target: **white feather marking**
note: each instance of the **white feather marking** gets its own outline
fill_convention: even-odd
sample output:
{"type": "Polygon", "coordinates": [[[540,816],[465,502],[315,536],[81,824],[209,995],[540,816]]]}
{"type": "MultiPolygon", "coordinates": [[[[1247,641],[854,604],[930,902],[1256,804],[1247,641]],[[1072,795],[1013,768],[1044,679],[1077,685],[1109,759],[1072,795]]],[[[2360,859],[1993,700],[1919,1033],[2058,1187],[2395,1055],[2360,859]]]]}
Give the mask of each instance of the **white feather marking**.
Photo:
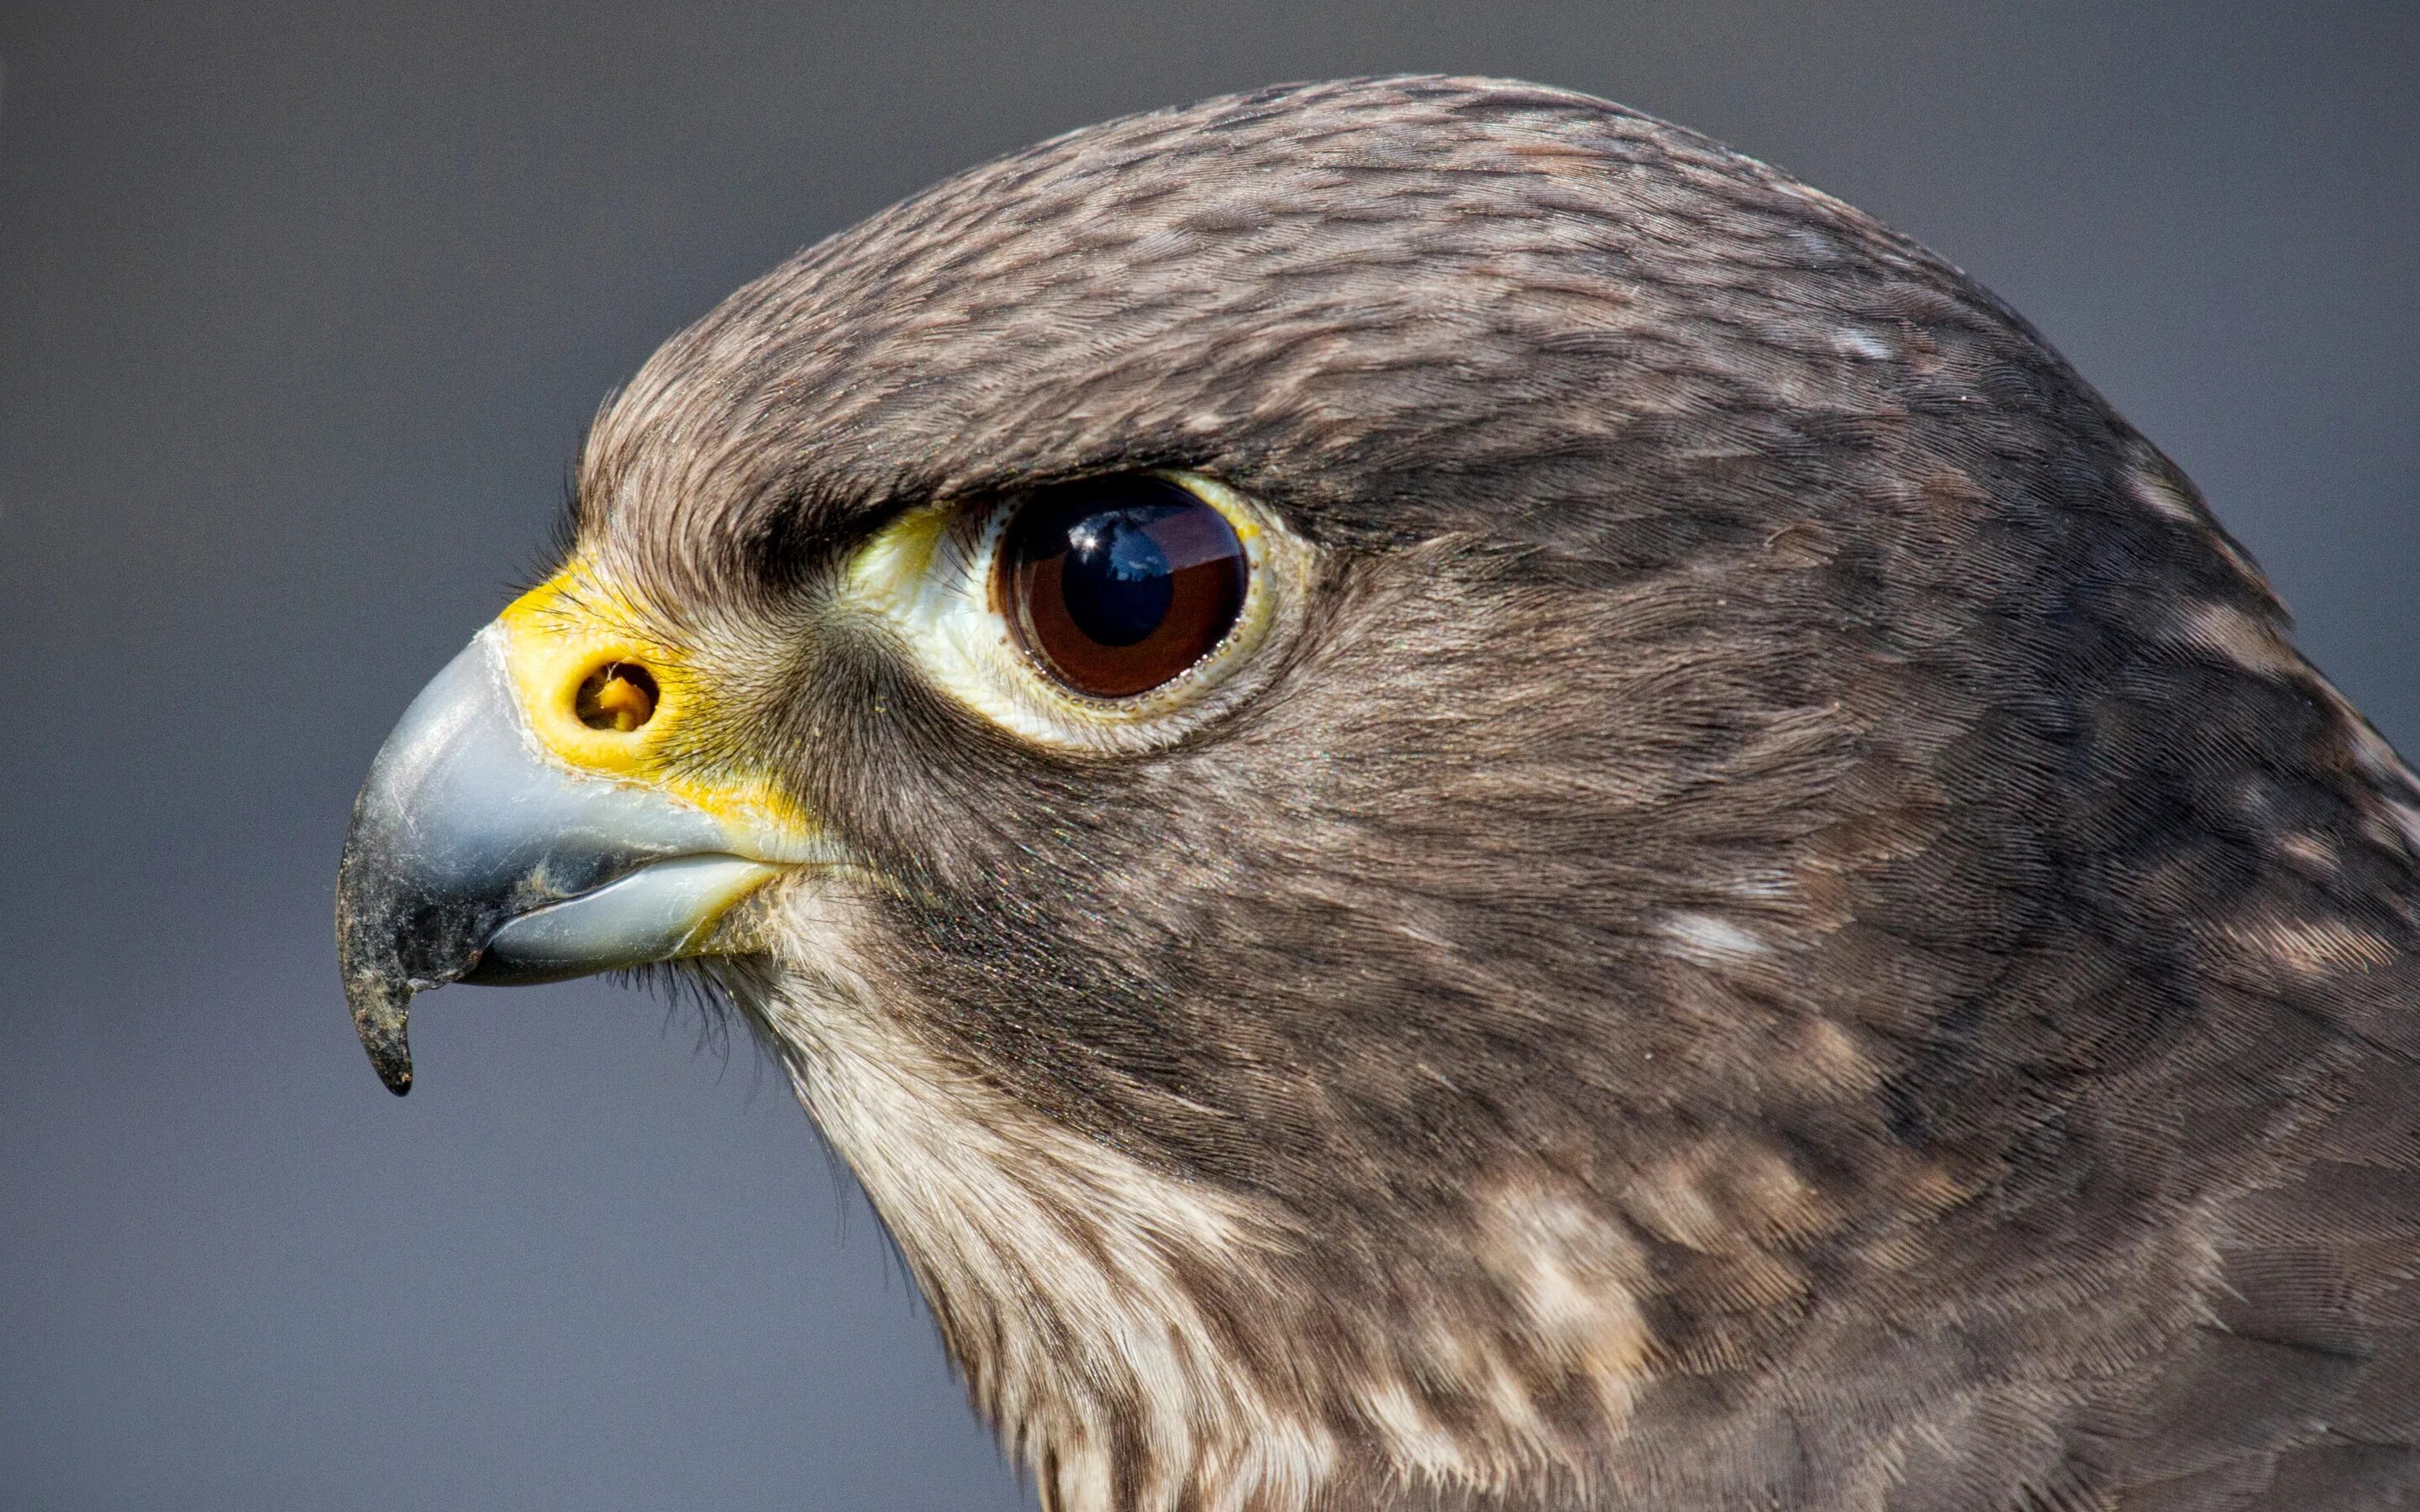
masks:
{"type": "Polygon", "coordinates": [[[2180,628],[2179,640],[2226,658],[2248,672],[2266,678],[2291,679],[2306,675],[2310,669],[2268,623],[2237,608],[2205,603],[2189,610],[2180,628]]]}
{"type": "Polygon", "coordinates": [[[2223,927],[2224,934],[2240,948],[2261,954],[2303,976],[2322,976],[2343,971],[2366,971],[2391,964],[2397,954],[2393,943],[2370,931],[2340,919],[2307,920],[2274,918],[2231,922],[2223,927]]]}
{"type": "Polygon", "coordinates": [[[1885,360],[1896,354],[1893,347],[1873,332],[1858,327],[1840,327],[1833,332],[1833,344],[1836,349],[1846,355],[1865,360],[1875,361],[1885,360]]]}
{"type": "Polygon", "coordinates": [[[2164,517],[2180,524],[2198,525],[2203,521],[2185,495],[2165,480],[2147,469],[2130,469],[2127,477],[2129,489],[2137,501],[2164,517]]]}
{"type": "Polygon", "coordinates": [[[1683,948],[1680,953],[1699,960],[1717,963],[1752,960],[1772,954],[1771,947],[1746,928],[1716,915],[1695,911],[1671,914],[1664,921],[1661,933],[1683,948]]]}

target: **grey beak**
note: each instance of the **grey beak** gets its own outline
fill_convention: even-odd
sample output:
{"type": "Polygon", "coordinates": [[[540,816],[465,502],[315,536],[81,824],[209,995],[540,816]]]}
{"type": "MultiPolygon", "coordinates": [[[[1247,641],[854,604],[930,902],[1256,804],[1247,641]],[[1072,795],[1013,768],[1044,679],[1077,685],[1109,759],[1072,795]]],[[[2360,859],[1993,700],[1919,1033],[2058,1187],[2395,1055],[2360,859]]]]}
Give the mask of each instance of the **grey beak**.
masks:
{"type": "Polygon", "coordinates": [[[378,754],[354,809],[337,883],[336,933],[345,989],[360,1038],[385,1086],[402,1096],[413,1080],[407,1021],[413,995],[455,981],[504,985],[555,980],[693,954],[727,907],[783,869],[735,853],[735,839],[715,817],[656,790],[577,772],[548,756],[530,729],[505,671],[504,629],[489,625],[417,696],[378,754]]]}

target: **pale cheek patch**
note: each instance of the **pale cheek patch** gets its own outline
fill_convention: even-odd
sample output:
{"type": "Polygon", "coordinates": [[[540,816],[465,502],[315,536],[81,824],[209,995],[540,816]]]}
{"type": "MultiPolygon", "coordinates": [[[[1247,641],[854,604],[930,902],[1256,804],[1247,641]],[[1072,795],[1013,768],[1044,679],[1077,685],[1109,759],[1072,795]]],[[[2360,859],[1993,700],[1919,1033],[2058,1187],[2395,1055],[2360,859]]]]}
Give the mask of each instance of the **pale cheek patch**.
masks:
{"type": "Polygon", "coordinates": [[[1439,1257],[1460,1283],[1488,1287],[1512,1305],[1509,1317],[1474,1328],[1466,1307],[1442,1291],[1316,1363],[1326,1376],[1271,1383],[1255,1376],[1213,1327],[1210,1313],[1243,1321],[1281,1350],[1340,1322],[1332,1301],[1288,1289],[1284,1256],[1295,1243],[1267,1214],[1082,1138],[944,1062],[851,963],[868,921],[862,905],[801,885],[782,891],[753,922],[779,975],[734,962],[724,979],[788,1068],[799,1096],[890,1227],[943,1326],[977,1405],[1064,1512],[1258,1512],[1321,1504],[1343,1470],[1379,1470],[1396,1483],[1500,1496],[1525,1485],[1587,1486],[1589,1455],[1629,1421],[1651,1351],[1643,1253],[1623,1225],[1590,1212],[1579,1196],[1525,1180],[1481,1199],[1472,1249],[1439,1257]],[[1575,1385],[1597,1403],[1603,1427],[1580,1433],[1544,1415],[1540,1382],[1567,1403],[1575,1385]]]}
{"type": "Polygon", "coordinates": [[[1275,1243],[1251,1211],[1076,1135],[943,1063],[846,966],[864,917],[856,904],[794,891],[760,931],[784,969],[779,985],[735,977],[730,983],[782,1053],[802,1102],[861,1183],[948,1326],[970,1391],[1012,1454],[1052,1481],[1056,1505],[1072,1512],[1304,1505],[1333,1476],[1340,1450],[1327,1427],[1272,1399],[1224,1350],[1174,1260],[1249,1273],[1275,1243]],[[1155,1476],[1129,1501],[1114,1502],[1116,1444],[1128,1433],[1142,1438],[1155,1476]]]}

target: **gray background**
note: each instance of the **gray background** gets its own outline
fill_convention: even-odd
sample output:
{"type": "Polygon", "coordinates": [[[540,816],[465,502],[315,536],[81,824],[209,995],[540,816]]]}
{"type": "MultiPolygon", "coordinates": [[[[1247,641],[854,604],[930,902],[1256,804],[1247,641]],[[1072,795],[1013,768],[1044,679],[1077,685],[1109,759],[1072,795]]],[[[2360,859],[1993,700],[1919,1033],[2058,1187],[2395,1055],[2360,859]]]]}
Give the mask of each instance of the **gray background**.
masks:
{"type": "Polygon", "coordinates": [[[1232,5],[1196,14],[1148,7],[328,6],[9,4],[0,27],[0,1505],[11,1507],[985,1507],[1018,1504],[873,1224],[749,1046],[700,1046],[697,1023],[601,984],[434,997],[416,1018],[421,1088],[402,1103],[381,1091],[351,1038],[331,962],[330,887],[350,795],[404,702],[536,563],[585,418],[661,337],[773,260],[954,168],[1097,117],[1281,79],[1408,69],[1519,74],[1612,96],[1709,131],[1896,223],[1996,286],[2198,480],[2301,612],[2304,644],[2407,750],[2420,745],[2420,685],[2409,649],[2420,557],[2420,86],[2412,5],[1897,7],[1232,5]]]}

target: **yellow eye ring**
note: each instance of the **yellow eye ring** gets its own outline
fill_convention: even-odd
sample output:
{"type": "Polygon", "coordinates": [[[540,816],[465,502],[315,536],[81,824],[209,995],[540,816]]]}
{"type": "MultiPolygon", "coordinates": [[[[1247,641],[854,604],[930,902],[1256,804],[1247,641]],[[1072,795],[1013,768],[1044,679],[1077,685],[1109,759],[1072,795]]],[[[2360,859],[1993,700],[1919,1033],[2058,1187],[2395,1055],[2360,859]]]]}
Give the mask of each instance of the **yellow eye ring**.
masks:
{"type": "Polygon", "coordinates": [[[635,779],[656,772],[659,753],[687,712],[690,688],[677,656],[644,634],[637,607],[584,582],[579,570],[570,569],[508,606],[498,621],[507,636],[507,669],[534,736],[553,755],[572,767],[635,779]]]}
{"type": "MultiPolygon", "coordinates": [[[[1191,501],[1223,524],[1203,533],[1219,539],[1225,574],[1209,613],[1183,616],[1171,583],[1169,625],[1197,633],[1142,677],[1096,680],[1046,663],[1065,644],[1037,632],[1031,598],[1018,600],[1020,558],[1011,527],[1032,494],[976,501],[942,501],[909,511],[870,539],[849,559],[843,575],[842,596],[895,630],[901,646],[937,689],[1005,731],[1035,744],[1078,751],[1140,750],[1162,746],[1252,693],[1271,664],[1264,648],[1292,635],[1301,621],[1312,579],[1313,549],[1264,506],[1215,479],[1177,470],[1143,473],[1160,503],[1183,514],[1191,501]]],[[[1180,548],[1173,537],[1155,548],[1180,548]]]]}

